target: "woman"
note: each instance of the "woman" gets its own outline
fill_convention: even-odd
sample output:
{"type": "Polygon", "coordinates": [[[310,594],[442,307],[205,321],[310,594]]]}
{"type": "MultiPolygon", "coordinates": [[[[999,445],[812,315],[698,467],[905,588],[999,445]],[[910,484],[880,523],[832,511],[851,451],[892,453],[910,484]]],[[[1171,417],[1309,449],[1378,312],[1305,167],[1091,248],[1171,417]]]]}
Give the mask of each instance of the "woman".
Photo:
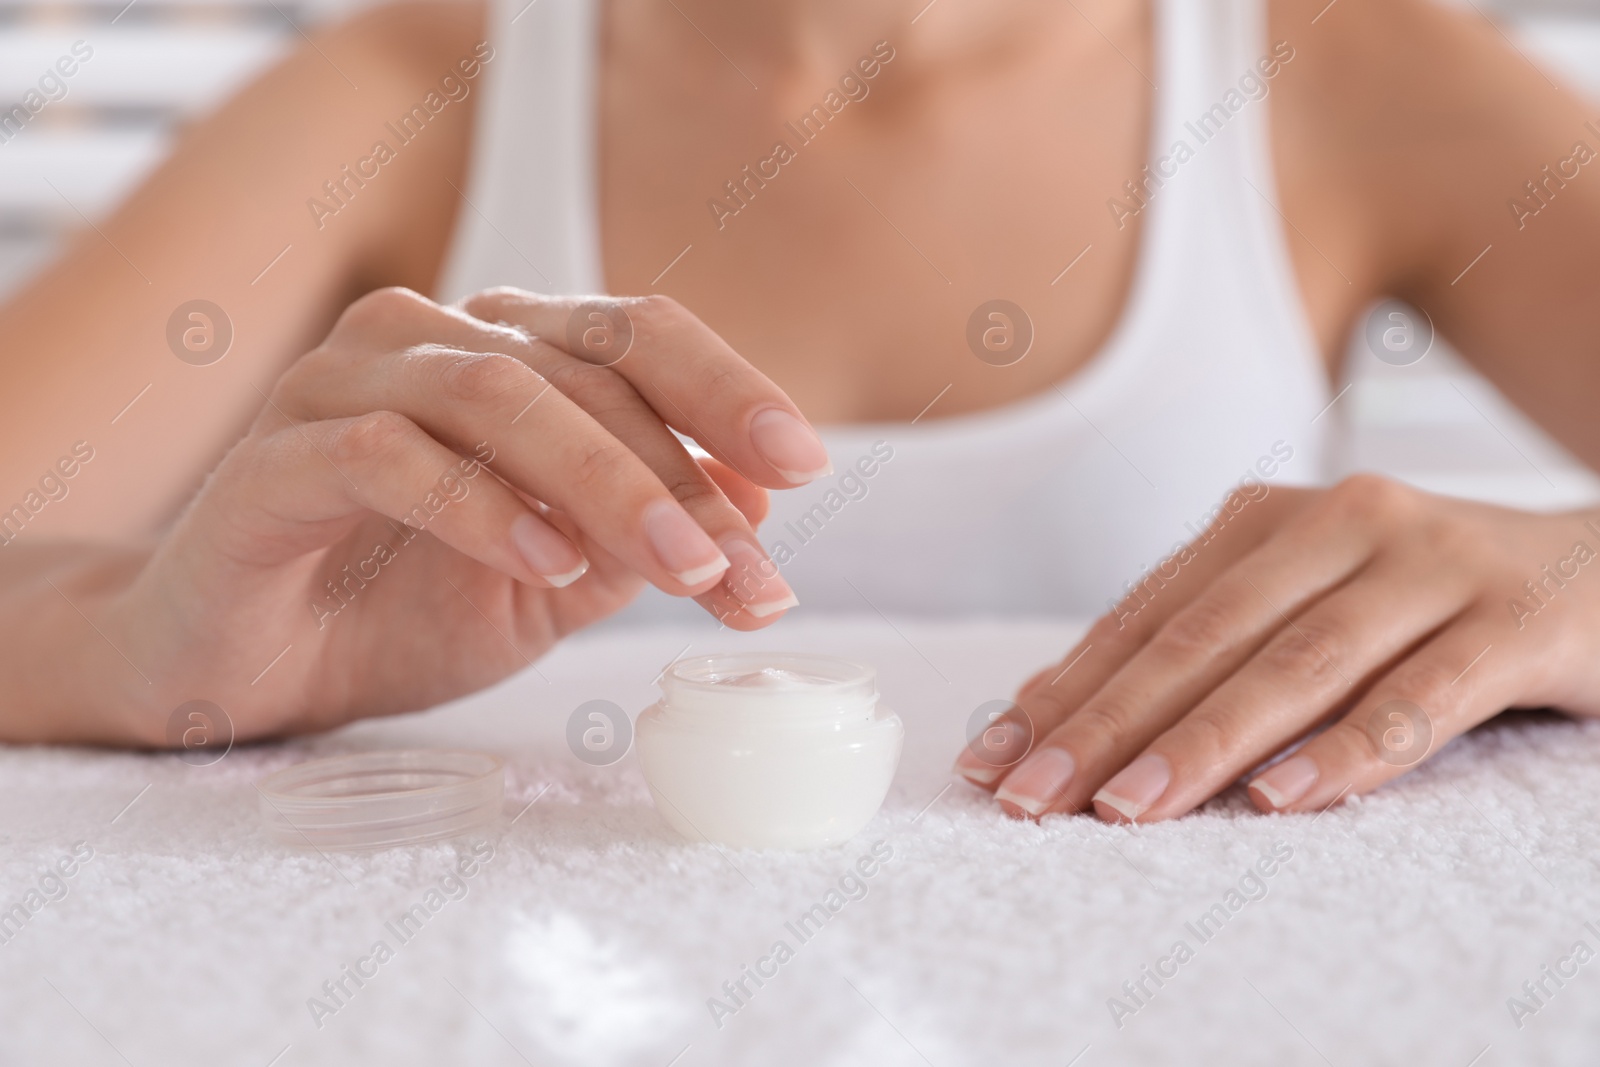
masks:
{"type": "Polygon", "coordinates": [[[1600,714],[1600,584],[1585,572],[1600,535],[1588,514],[1530,515],[1434,497],[1371,476],[1313,489],[1321,474],[1332,359],[1375,296],[1405,297],[1570,449],[1600,464],[1596,421],[1600,187],[1584,170],[1600,140],[1582,108],[1479,20],[1420,0],[899,3],[539,0],[525,6],[397,5],[324,33],[185,136],[171,161],[4,310],[6,483],[17,487],[4,560],[5,738],[161,746],[170,709],[199,693],[226,705],[242,737],[278,734],[424,706],[488,685],[653,586],[743,630],[769,625],[797,602],[893,610],[1095,611],[1122,594],[1079,645],[1039,672],[956,766],[1016,815],[1093,809],[1108,820],[1181,815],[1326,722],[1334,724],[1250,783],[1263,810],[1306,811],[1373,788],[1508,705],[1600,714]],[[765,544],[754,535],[772,489],[779,493],[765,544]]]}

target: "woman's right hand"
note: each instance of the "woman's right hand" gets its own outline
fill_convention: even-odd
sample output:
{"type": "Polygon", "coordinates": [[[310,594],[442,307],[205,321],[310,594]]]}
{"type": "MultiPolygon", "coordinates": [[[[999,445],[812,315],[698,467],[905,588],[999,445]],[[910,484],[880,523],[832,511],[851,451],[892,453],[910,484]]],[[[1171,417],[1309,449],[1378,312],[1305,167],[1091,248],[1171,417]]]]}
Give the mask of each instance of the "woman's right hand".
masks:
{"type": "Polygon", "coordinates": [[[404,289],[370,293],[348,308],[323,344],[297,361],[273,388],[249,433],[232,449],[170,531],[151,551],[116,553],[88,566],[68,554],[52,553],[39,568],[57,589],[39,594],[53,621],[18,629],[29,660],[60,663],[78,682],[38,686],[32,711],[14,706],[2,728],[9,739],[165,744],[168,714],[189,699],[207,699],[225,709],[240,739],[327,728],[354,718],[419,709],[482,688],[529,664],[563,636],[620,609],[648,582],[675,596],[691,596],[730,627],[755,630],[796,602],[752,531],[766,511],[763,489],[796,486],[830,469],[824,447],[789,398],[690,313],[663,297],[589,303],[493,289],[446,308],[404,289]],[[631,326],[631,346],[620,359],[586,352],[574,315],[631,326]],[[694,439],[716,459],[697,461],[670,430],[694,439]]]}

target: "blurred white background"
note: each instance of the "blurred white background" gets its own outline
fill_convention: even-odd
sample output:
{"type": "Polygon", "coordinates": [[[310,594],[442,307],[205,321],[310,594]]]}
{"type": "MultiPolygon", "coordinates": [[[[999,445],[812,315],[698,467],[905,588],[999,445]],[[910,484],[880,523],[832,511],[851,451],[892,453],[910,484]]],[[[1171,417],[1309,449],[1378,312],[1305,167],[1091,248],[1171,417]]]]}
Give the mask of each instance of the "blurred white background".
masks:
{"type": "Polygon", "coordinates": [[[164,154],[180,124],[213,108],[258,71],[301,41],[300,32],[378,0],[93,0],[89,2],[0,0],[0,108],[13,105],[76,40],[93,46],[94,56],[68,81],[69,93],[37,114],[20,135],[0,144],[0,299],[51,257],[64,234],[83,224],[78,211],[94,219],[107,212],[164,154]]]}
{"type": "MultiPolygon", "coordinates": [[[[83,3],[0,0],[0,104],[14,103],[76,39],[92,43],[95,56],[70,81],[69,95],[42,111],[20,134],[0,145],[0,299],[46,261],[69,230],[105,213],[164,153],[177,127],[206,110],[299,40],[302,30],[375,0],[119,0],[83,3]]],[[[1350,351],[1349,388],[1325,417],[1346,427],[1345,468],[1379,470],[1434,490],[1531,507],[1560,507],[1600,500],[1600,481],[1541,433],[1441,344],[1412,367],[1389,367],[1373,357],[1358,334],[1350,351]]],[[[1453,0],[1499,19],[1522,52],[1595,101],[1600,117],[1600,0],[1453,0]]]]}

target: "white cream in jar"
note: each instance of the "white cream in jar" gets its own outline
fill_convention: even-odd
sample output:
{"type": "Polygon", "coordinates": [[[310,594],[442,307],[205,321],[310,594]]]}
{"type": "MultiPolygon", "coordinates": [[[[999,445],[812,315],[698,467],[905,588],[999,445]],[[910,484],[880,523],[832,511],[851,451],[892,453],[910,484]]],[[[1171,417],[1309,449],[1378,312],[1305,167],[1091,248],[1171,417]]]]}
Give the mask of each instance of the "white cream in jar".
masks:
{"type": "Polygon", "coordinates": [[[800,654],[742,653],[691,657],[672,664],[661,676],[662,699],[638,716],[636,746],[647,783],[665,820],[687,838],[745,847],[808,849],[843,843],[861,830],[881,806],[897,767],[905,731],[898,715],[880,707],[873,669],[843,660],[800,654]]]}

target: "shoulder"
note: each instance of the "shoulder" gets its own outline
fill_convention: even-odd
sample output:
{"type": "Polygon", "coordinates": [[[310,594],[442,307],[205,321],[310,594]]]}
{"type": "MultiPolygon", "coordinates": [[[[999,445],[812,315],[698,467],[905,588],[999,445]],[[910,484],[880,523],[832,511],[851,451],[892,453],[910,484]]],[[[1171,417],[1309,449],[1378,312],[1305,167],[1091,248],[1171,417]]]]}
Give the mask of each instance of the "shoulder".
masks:
{"type": "Polygon", "coordinates": [[[1512,45],[1506,31],[1477,11],[1426,0],[1267,0],[1272,40],[1287,41],[1296,53],[1274,90],[1279,96],[1273,129],[1278,165],[1321,197],[1337,202],[1367,263],[1375,284],[1392,292],[1403,290],[1418,274],[1457,264],[1483,245],[1479,232],[1500,221],[1506,197],[1583,130],[1581,103],[1512,45]]]}
{"type": "Polygon", "coordinates": [[[322,30],[316,43],[336,47],[358,65],[380,76],[434,80],[451,67],[462,54],[471,55],[475,47],[485,42],[487,15],[487,0],[404,0],[367,8],[322,30]]]}

